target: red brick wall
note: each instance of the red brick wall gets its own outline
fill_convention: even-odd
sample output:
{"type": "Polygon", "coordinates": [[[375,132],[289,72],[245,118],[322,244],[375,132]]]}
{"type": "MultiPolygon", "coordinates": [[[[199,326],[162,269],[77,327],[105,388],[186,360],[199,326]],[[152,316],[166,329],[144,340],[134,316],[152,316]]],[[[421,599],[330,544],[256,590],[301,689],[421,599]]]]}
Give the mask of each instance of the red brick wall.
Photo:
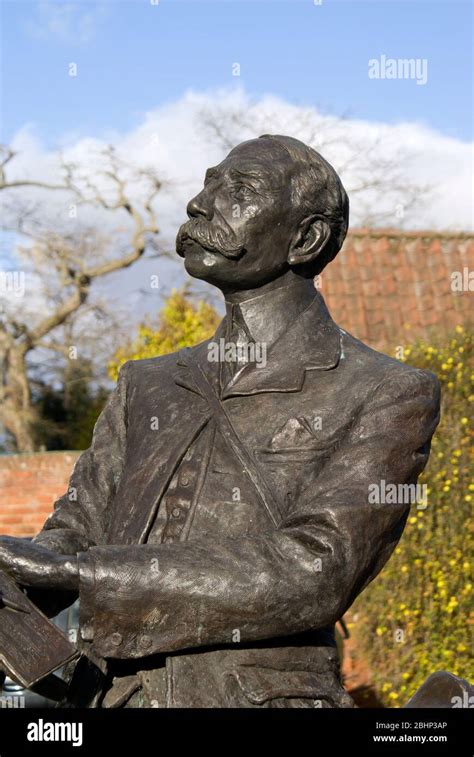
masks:
{"type": "Polygon", "coordinates": [[[79,452],[44,452],[28,454],[16,454],[0,456],[0,533],[15,536],[33,536],[38,533],[53,508],[54,501],[67,490],[68,481],[79,452]]]}

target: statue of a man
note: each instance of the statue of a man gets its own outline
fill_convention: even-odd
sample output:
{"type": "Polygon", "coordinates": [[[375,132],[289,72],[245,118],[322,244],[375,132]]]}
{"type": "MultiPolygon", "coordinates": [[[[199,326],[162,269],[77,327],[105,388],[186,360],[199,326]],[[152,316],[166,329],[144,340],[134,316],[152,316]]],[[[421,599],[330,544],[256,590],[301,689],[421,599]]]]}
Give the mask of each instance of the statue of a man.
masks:
{"type": "MultiPolygon", "coordinates": [[[[401,536],[410,506],[410,497],[383,498],[389,484],[406,493],[425,467],[439,411],[439,385],[433,374],[409,367],[369,348],[335,325],[312,281],[339,252],[348,227],[348,199],[337,173],[317,152],[292,137],[267,135],[239,144],[219,165],[207,171],[203,189],[187,206],[189,220],[179,230],[176,247],[188,273],[221,289],[227,314],[213,339],[174,354],[124,364],[116,387],[97,423],[91,446],[77,461],[68,490],[31,544],[7,536],[0,539],[0,565],[50,613],[80,597],[81,649],[102,664],[103,677],[89,706],[188,707],[349,707],[354,704],[341,685],[333,627],[386,562],[401,536]]],[[[86,673],[78,685],[87,699],[86,673]]]]}

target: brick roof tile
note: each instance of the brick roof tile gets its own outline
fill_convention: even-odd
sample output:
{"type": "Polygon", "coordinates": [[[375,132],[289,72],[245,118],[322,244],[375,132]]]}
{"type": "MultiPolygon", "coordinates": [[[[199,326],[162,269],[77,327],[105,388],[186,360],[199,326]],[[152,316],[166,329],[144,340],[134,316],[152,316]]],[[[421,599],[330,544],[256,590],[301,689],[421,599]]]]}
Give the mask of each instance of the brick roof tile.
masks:
{"type": "Polygon", "coordinates": [[[407,231],[392,229],[361,229],[351,230],[340,253],[322,275],[322,293],[335,320],[345,329],[370,345],[380,349],[388,349],[392,346],[417,337],[429,338],[433,330],[443,330],[472,320],[470,292],[453,292],[451,288],[451,274],[474,263],[474,234],[467,232],[407,231]]]}

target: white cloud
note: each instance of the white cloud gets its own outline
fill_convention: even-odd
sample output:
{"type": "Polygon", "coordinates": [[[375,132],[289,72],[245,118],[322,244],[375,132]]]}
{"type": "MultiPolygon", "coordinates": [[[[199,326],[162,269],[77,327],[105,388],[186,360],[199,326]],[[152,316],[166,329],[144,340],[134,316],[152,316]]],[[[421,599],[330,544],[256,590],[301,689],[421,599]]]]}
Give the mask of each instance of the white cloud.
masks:
{"type": "MultiPolygon", "coordinates": [[[[396,198],[403,204],[405,189],[413,185],[429,187],[429,202],[415,213],[408,210],[403,223],[409,228],[472,229],[472,145],[444,135],[420,123],[385,124],[323,115],[314,108],[296,106],[270,95],[253,102],[242,90],[205,93],[188,92],[179,99],[145,114],[140,125],[129,133],[115,136],[115,148],[128,162],[136,166],[149,166],[170,183],[159,196],[157,204],[161,212],[161,226],[166,236],[174,236],[176,225],[184,218],[186,202],[199,189],[206,168],[222,159],[228,150],[211,129],[203,125],[203,116],[214,119],[223,130],[230,145],[266,132],[288,134],[313,144],[340,172],[351,198],[351,225],[358,225],[364,221],[368,207],[377,214],[387,212],[387,223],[395,226],[401,224],[387,183],[381,191],[355,192],[356,188],[373,177],[386,162],[402,187],[396,198]]],[[[10,168],[17,174],[27,171],[30,176],[54,179],[57,154],[46,151],[31,125],[18,132],[12,143],[19,154],[10,168]]],[[[90,137],[77,138],[61,148],[65,157],[92,169],[96,154],[106,143],[102,138],[90,137]]]]}
{"type": "MultiPolygon", "coordinates": [[[[312,108],[294,105],[272,96],[253,101],[241,90],[207,93],[188,92],[180,98],[143,115],[141,124],[131,132],[115,136],[116,151],[134,166],[150,166],[168,182],[158,196],[156,204],[162,240],[172,247],[178,226],[186,219],[186,203],[200,189],[206,168],[220,161],[228,151],[211,128],[203,126],[203,112],[223,129],[230,145],[266,132],[288,134],[312,143],[340,171],[351,200],[351,226],[361,225],[368,213],[385,214],[382,225],[421,229],[471,230],[473,226],[472,211],[472,145],[443,135],[420,123],[404,123],[393,125],[327,116],[312,108]],[[426,186],[430,191],[421,193],[424,203],[409,208],[410,186],[426,186]],[[386,184],[360,192],[354,189],[373,177],[375,171],[386,184]],[[387,184],[387,175],[396,175],[400,188],[394,193],[387,184]],[[403,218],[398,217],[400,205],[404,209],[403,218]]],[[[23,129],[14,137],[13,146],[20,153],[10,165],[12,177],[26,172],[30,177],[54,181],[57,176],[58,153],[46,151],[31,125],[23,129]]],[[[122,300],[138,289],[147,285],[150,273],[157,270],[157,263],[144,260],[129,270],[113,277],[114,290],[122,300]]],[[[95,154],[107,143],[102,138],[89,136],[61,144],[66,159],[76,161],[91,171],[97,164],[95,154]]],[[[64,210],[64,203],[57,193],[49,192],[47,211],[54,222],[64,210]]],[[[168,284],[175,283],[181,274],[178,259],[175,268],[166,261],[159,266],[168,284]]],[[[103,230],[109,228],[112,216],[83,209],[83,220],[100,217],[103,230]]],[[[156,309],[149,299],[134,295],[137,309],[156,309]]],[[[140,194],[140,187],[136,184],[135,193],[140,194]]]]}
{"type": "Polygon", "coordinates": [[[50,2],[41,2],[37,4],[36,11],[33,18],[27,23],[26,30],[33,37],[45,40],[53,39],[67,45],[84,44],[90,41],[94,36],[99,25],[103,22],[107,15],[108,9],[104,2],[90,2],[86,0],[79,2],[59,2],[54,0],[50,2]]]}

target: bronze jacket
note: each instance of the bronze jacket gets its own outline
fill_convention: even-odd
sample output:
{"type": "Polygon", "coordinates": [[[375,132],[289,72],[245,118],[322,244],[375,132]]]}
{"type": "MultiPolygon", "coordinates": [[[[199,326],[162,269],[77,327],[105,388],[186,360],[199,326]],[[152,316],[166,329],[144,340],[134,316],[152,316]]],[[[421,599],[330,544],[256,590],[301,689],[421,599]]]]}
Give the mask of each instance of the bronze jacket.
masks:
{"type": "MultiPolygon", "coordinates": [[[[91,447],[78,459],[67,491],[35,540],[65,554],[80,553],[80,621],[83,644],[113,667],[123,660],[126,671],[147,670],[141,685],[153,687],[153,669],[164,675],[164,693],[156,706],[272,706],[304,706],[303,702],[323,702],[322,706],[351,706],[340,684],[332,628],[362,590],[380,571],[399,540],[410,508],[409,500],[383,501],[388,484],[414,484],[428,459],[431,438],[439,419],[439,383],[432,374],[405,365],[371,349],[337,327],[329,315],[320,293],[269,351],[266,367],[249,366],[220,393],[217,365],[208,361],[208,342],[172,355],[125,363],[116,388],[96,425],[91,447]],[[193,486],[192,515],[174,537],[152,544],[149,538],[157,518],[169,518],[159,509],[189,449],[206,434],[213,435],[216,453],[233,468],[228,477],[208,460],[201,464],[200,483],[193,486]],[[214,411],[195,380],[191,365],[199,365],[216,391],[231,425],[264,477],[273,500],[270,514],[247,469],[226,441],[214,411]]],[[[214,339],[225,333],[224,321],[214,339]]]]}

